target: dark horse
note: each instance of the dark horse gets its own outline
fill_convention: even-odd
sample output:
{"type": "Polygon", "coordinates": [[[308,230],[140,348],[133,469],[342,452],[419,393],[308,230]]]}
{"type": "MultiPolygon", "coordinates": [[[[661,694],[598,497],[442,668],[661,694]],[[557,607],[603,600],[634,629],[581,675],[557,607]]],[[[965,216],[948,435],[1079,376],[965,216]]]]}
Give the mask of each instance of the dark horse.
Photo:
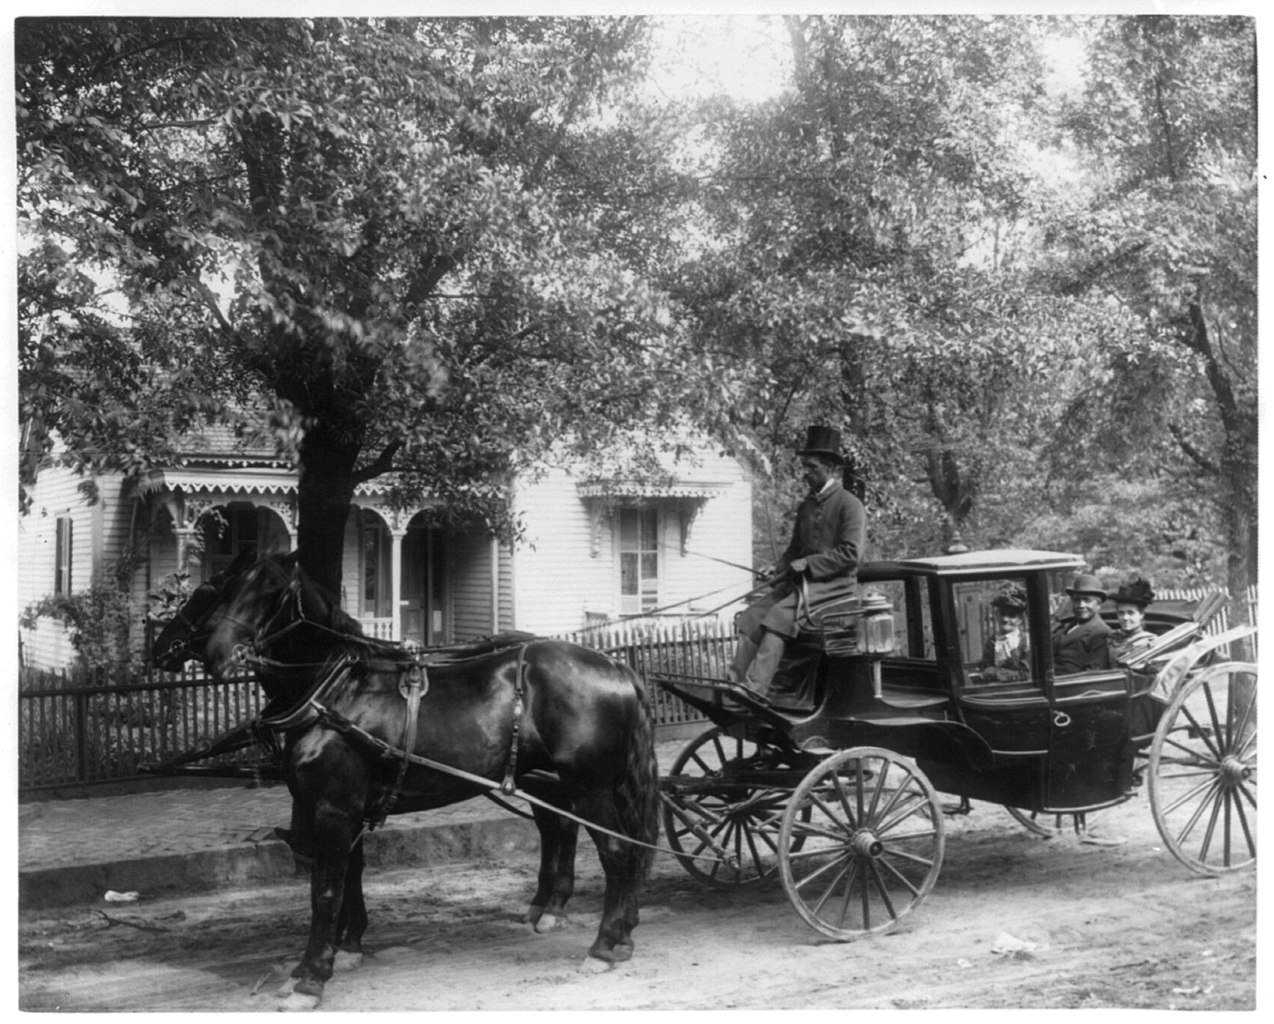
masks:
{"type": "MultiPolygon", "coordinates": [[[[310,937],[287,994],[294,1005],[316,1006],[339,953],[357,962],[367,921],[362,885],[364,828],[388,815],[441,807],[491,791],[485,780],[520,789],[586,821],[606,877],[601,926],[588,954],[603,961],[623,961],[632,955],[631,931],[638,924],[638,891],[652,860],[657,831],[658,785],[651,717],[641,682],[631,670],[586,647],[519,634],[511,647],[494,642],[465,648],[418,651],[363,636],[356,622],[298,568],[295,555],[242,559],[195,590],[156,640],[153,660],[160,669],[175,670],[187,660],[200,659],[217,676],[246,656],[269,700],[256,731],[280,739],[285,779],[293,796],[295,832],[312,837],[310,937]],[[457,778],[430,765],[439,763],[468,774],[457,778]]],[[[555,926],[573,889],[578,823],[532,802],[541,841],[541,867],[528,918],[539,932],[555,926]]]]}

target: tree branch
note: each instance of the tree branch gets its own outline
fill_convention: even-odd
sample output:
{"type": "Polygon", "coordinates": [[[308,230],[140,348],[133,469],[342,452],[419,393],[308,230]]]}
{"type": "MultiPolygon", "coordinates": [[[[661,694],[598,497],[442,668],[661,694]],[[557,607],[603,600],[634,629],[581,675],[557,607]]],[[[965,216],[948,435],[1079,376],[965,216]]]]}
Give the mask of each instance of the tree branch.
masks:
{"type": "Polygon", "coordinates": [[[394,470],[393,462],[397,452],[401,449],[403,443],[401,439],[390,442],[374,461],[363,468],[354,472],[352,478],[354,485],[363,483],[394,470]]]}
{"type": "Polygon", "coordinates": [[[1174,439],[1183,452],[1203,471],[1210,475],[1217,475],[1219,471],[1216,463],[1201,451],[1186,437],[1184,429],[1177,423],[1169,423],[1168,428],[1174,439]]]}

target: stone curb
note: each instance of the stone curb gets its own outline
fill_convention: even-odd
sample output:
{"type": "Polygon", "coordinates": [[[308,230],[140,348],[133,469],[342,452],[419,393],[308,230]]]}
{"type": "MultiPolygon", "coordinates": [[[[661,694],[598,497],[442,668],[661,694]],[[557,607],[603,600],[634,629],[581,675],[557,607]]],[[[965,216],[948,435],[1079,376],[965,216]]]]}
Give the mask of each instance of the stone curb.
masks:
{"type": "MultiPolygon", "coordinates": [[[[139,892],[144,898],[170,896],[281,881],[299,876],[290,849],[279,839],[176,854],[19,871],[19,909],[24,911],[83,905],[102,906],[106,891],[139,892]]],[[[538,849],[538,836],[533,822],[506,815],[486,819],[412,827],[394,827],[369,834],[364,841],[368,867],[398,867],[506,856],[514,852],[538,849]]]]}

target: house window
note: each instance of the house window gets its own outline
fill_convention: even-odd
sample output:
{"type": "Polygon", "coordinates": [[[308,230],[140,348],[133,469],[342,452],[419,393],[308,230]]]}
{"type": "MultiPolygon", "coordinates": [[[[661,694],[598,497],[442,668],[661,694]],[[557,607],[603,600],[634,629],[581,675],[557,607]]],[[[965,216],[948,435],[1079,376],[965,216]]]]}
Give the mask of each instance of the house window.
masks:
{"type": "Polygon", "coordinates": [[[379,618],[389,618],[392,614],[391,539],[385,524],[372,514],[364,513],[362,520],[362,560],[363,595],[362,608],[363,614],[379,618]]]}
{"type": "Polygon", "coordinates": [[[54,593],[60,595],[69,595],[71,591],[73,523],[70,517],[58,517],[56,521],[56,543],[54,593]]]}
{"type": "Polygon", "coordinates": [[[620,612],[625,615],[638,614],[654,610],[658,606],[659,580],[658,528],[659,522],[658,511],[654,508],[625,508],[619,510],[620,612]]]}

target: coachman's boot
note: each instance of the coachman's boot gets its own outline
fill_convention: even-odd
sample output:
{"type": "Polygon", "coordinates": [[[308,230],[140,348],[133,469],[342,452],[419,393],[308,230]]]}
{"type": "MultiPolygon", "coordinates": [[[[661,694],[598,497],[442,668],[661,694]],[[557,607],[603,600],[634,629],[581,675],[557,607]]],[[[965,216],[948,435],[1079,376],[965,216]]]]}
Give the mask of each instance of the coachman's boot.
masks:
{"type": "Polygon", "coordinates": [[[746,635],[739,635],[738,641],[733,660],[727,671],[730,679],[737,683],[744,683],[750,666],[758,650],[758,645],[746,635]]]}
{"type": "Polygon", "coordinates": [[[768,695],[770,686],[786,648],[786,638],[781,635],[767,631],[764,635],[753,660],[751,669],[747,675],[747,684],[763,695],[768,695]]]}

